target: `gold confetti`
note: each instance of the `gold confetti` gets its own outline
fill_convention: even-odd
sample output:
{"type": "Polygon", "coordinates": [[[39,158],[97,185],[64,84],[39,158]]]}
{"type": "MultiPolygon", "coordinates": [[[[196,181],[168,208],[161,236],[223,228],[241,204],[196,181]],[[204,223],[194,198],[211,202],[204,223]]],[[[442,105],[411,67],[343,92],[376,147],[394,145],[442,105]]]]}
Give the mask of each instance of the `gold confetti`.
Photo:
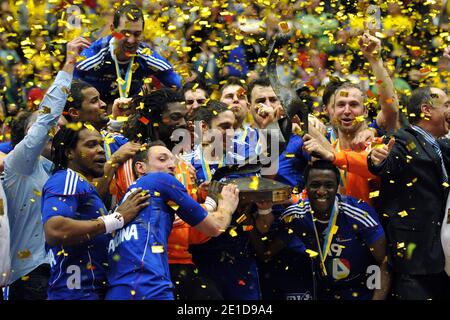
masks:
{"type": "Polygon", "coordinates": [[[88,130],[95,131],[96,130],[91,124],[85,123],[84,125],[88,130]]]}
{"type": "Polygon", "coordinates": [[[66,250],[63,249],[57,252],[57,256],[63,255],[64,256],[68,256],[68,253],[64,251],[66,250]]]}
{"type": "Polygon", "coordinates": [[[410,152],[416,148],[416,147],[415,143],[411,141],[412,142],[408,143],[406,147],[409,152],[410,150],[410,152]]]}
{"type": "Polygon", "coordinates": [[[160,245],[153,245],[151,248],[152,253],[164,253],[164,246],[160,245]]]}
{"type": "Polygon", "coordinates": [[[309,255],[310,258],[314,258],[314,257],[318,256],[318,252],[308,249],[307,248],[305,252],[309,255]]]}
{"type": "Polygon", "coordinates": [[[402,211],[397,214],[402,217],[402,218],[409,215],[408,214],[405,210],[402,211]]]}
{"type": "Polygon", "coordinates": [[[246,215],[244,214],[242,214],[236,221],[237,224],[241,224],[246,218],[246,215]]]}
{"type": "Polygon", "coordinates": [[[278,25],[281,30],[285,33],[288,33],[290,31],[289,24],[287,22],[283,21],[280,21],[278,25]]]}
{"type": "Polygon", "coordinates": [[[363,115],[355,117],[354,122],[357,123],[363,122],[365,121],[365,117],[366,116],[363,115]]]}
{"type": "Polygon", "coordinates": [[[32,255],[30,250],[28,249],[24,249],[26,250],[20,251],[18,252],[17,255],[19,259],[25,259],[31,257],[31,255],[32,255]]]}
{"type": "Polygon", "coordinates": [[[234,227],[230,229],[229,233],[231,237],[236,237],[238,235],[237,232],[236,232],[234,227]]]}
{"type": "Polygon", "coordinates": [[[39,111],[40,114],[49,114],[51,113],[51,109],[49,107],[45,106],[43,106],[39,111]]]}
{"type": "Polygon", "coordinates": [[[252,182],[249,183],[249,188],[253,190],[258,190],[259,182],[259,180],[257,176],[252,176],[251,178],[252,182]]]}
{"type": "Polygon", "coordinates": [[[294,158],[295,156],[295,154],[289,153],[290,154],[286,154],[285,157],[288,158],[294,158]]]}
{"type": "Polygon", "coordinates": [[[369,198],[374,198],[379,196],[380,191],[378,190],[374,191],[369,193],[369,198]]]}
{"type": "Polygon", "coordinates": [[[168,201],[167,204],[168,205],[175,211],[177,211],[178,210],[180,206],[176,203],[173,201],[168,201]]]}

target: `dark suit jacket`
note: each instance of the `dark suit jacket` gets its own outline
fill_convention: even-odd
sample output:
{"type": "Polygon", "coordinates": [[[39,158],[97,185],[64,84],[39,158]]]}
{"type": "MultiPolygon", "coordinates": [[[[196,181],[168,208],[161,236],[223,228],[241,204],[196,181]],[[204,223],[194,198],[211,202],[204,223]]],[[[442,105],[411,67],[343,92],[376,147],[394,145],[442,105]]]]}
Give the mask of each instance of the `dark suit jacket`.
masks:
{"type": "MultiPolygon", "coordinates": [[[[376,168],[368,158],[369,169],[372,173],[380,176],[382,180],[382,186],[380,192],[380,208],[379,213],[381,217],[388,217],[386,227],[388,243],[389,262],[395,272],[419,275],[438,273],[444,270],[444,256],[440,238],[440,230],[443,218],[448,189],[442,185],[443,175],[439,157],[430,144],[421,135],[409,127],[399,130],[395,135],[396,141],[387,159],[376,168]]],[[[450,140],[442,138],[439,142],[448,174],[450,174],[450,140]]]]}

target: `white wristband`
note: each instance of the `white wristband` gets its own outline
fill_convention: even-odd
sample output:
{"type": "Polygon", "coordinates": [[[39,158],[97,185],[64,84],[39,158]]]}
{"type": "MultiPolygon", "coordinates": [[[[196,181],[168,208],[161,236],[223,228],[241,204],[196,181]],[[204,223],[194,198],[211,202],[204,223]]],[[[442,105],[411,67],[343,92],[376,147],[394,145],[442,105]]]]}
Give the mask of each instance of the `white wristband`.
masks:
{"type": "Polygon", "coordinates": [[[101,216],[100,219],[104,222],[106,231],[107,234],[122,228],[124,224],[124,220],[122,215],[118,212],[117,211],[113,213],[105,216],[101,216]]]}
{"type": "Polygon", "coordinates": [[[268,208],[270,209],[258,209],[258,214],[261,215],[267,215],[271,213],[272,212],[272,208],[268,208]]]}
{"type": "Polygon", "coordinates": [[[217,204],[211,197],[207,196],[205,200],[204,204],[208,212],[211,212],[216,210],[217,208],[217,204]]]}

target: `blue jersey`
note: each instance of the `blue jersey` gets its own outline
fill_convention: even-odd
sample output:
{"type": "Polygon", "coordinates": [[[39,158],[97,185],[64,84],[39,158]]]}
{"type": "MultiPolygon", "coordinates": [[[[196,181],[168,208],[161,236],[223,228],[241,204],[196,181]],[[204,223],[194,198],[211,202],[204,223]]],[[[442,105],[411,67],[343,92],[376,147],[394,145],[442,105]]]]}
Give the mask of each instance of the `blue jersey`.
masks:
{"type": "MultiPolygon", "coordinates": [[[[100,93],[102,99],[109,103],[119,96],[118,89],[116,81],[117,75],[115,63],[111,55],[111,49],[110,42],[114,38],[110,35],[99,39],[93,43],[90,47],[82,51],[81,56],[86,58],[77,64],[74,74],[74,78],[79,78],[93,85],[100,93]]],[[[181,87],[181,78],[173,69],[172,65],[146,44],[141,42],[138,48],[137,53],[134,59],[134,63],[130,90],[128,96],[136,95],[141,90],[144,78],[154,75],[167,87],[181,87]]],[[[129,63],[118,63],[122,78],[125,78],[129,63]]]]}
{"type": "Polygon", "coordinates": [[[104,139],[104,148],[106,156],[108,160],[120,147],[128,142],[128,139],[123,136],[122,134],[118,133],[113,133],[105,131],[102,131],[102,135],[104,139]]]}
{"type": "Polygon", "coordinates": [[[108,249],[109,260],[111,268],[108,277],[110,287],[106,299],[133,299],[137,300],[150,299],[162,300],[167,299],[174,299],[173,288],[169,272],[167,249],[168,237],[172,228],[175,213],[193,227],[205,219],[207,212],[195,201],[189,196],[184,186],[172,175],[165,173],[148,173],[131,185],[124,199],[136,188],[148,190],[151,196],[150,205],[141,211],[138,216],[115,234],[114,239],[110,241],[108,249]]]}
{"type": "Polygon", "coordinates": [[[293,187],[298,186],[301,191],[304,186],[303,172],[310,158],[310,156],[303,149],[303,141],[301,137],[297,135],[291,135],[288,143],[286,148],[280,156],[279,159],[279,166],[277,175],[275,179],[280,182],[284,183],[293,187]]]}
{"type": "MultiPolygon", "coordinates": [[[[258,267],[258,271],[261,279],[264,279],[263,290],[263,300],[312,300],[314,295],[313,282],[313,275],[311,265],[311,261],[305,253],[306,248],[303,242],[297,237],[291,237],[286,247],[276,254],[267,262],[259,262],[258,267]]],[[[268,239],[275,239],[280,231],[284,229],[285,223],[280,218],[285,208],[279,205],[273,207],[272,213],[274,214],[275,218],[267,235],[268,239]]]]}
{"type": "MultiPolygon", "coordinates": [[[[49,281],[48,297],[50,300],[57,299],[71,300],[78,299],[103,299],[107,287],[105,266],[107,266],[107,246],[110,239],[110,235],[102,234],[89,241],[78,245],[52,246],[46,245],[51,265],[51,275],[49,281]]],[[[60,216],[78,220],[92,220],[108,213],[95,188],[74,171],[68,169],[58,171],[44,184],[42,199],[42,221],[44,225],[51,217],[60,216]]]]}
{"type": "Polygon", "coordinates": [[[14,149],[11,143],[11,141],[7,141],[7,142],[0,143],[0,152],[2,152],[6,154],[7,154],[13,150],[14,149]]]}
{"type": "Polygon", "coordinates": [[[236,160],[243,160],[255,157],[255,156],[260,154],[261,152],[260,132],[256,129],[252,128],[248,125],[244,125],[243,129],[236,130],[235,135],[233,141],[233,152],[235,155],[236,160]]]}
{"type": "MultiPolygon", "coordinates": [[[[384,232],[378,217],[374,209],[364,202],[348,196],[337,195],[336,199],[338,210],[336,224],[338,228],[336,233],[332,239],[330,250],[325,262],[327,276],[322,275],[319,271],[316,273],[320,275],[318,299],[371,299],[373,292],[367,288],[366,281],[371,272],[369,266],[377,264],[368,247],[384,236],[384,232]]],[[[293,238],[298,238],[304,243],[305,248],[317,253],[319,252],[315,234],[309,201],[305,200],[287,208],[282,218],[287,224],[283,237],[288,244],[293,238]]],[[[315,222],[322,248],[324,239],[324,234],[327,224],[315,222]]],[[[314,261],[318,270],[320,256],[316,255],[314,261]]],[[[299,247],[299,252],[304,250],[299,247]]]]}
{"type": "MultiPolygon", "coordinates": [[[[246,160],[259,154],[261,147],[259,139],[259,131],[248,126],[244,126],[244,130],[239,130],[234,137],[233,142],[233,149],[225,154],[223,159],[220,163],[216,162],[209,162],[204,159],[202,146],[196,146],[193,152],[190,153],[183,156],[184,160],[192,164],[196,171],[197,186],[206,181],[210,181],[217,169],[227,165],[240,164],[244,164],[246,160]]],[[[251,173],[244,175],[230,175],[226,177],[229,179],[255,175],[255,173],[251,173]]]]}

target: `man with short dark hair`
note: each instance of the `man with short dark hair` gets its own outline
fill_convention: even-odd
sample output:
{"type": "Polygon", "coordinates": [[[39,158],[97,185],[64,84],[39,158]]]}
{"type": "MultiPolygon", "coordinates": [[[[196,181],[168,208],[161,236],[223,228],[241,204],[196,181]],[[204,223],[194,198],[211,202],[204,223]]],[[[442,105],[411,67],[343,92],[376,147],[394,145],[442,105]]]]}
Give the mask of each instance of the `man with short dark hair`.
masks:
{"type": "Polygon", "coordinates": [[[323,300],[385,299],[389,291],[390,283],[390,276],[387,268],[386,249],[386,241],[382,227],[375,210],[366,203],[349,196],[337,194],[340,177],[339,171],[330,161],[318,160],[307,166],[305,170],[305,179],[308,198],[297,203],[287,208],[282,217],[285,223],[284,242],[288,245],[294,240],[299,239],[304,243],[303,254],[308,254],[313,261],[317,284],[316,299],[323,300]],[[370,270],[376,270],[379,281],[370,282],[369,276],[374,272],[370,270]]]}
{"type": "Polygon", "coordinates": [[[205,86],[202,81],[195,81],[186,83],[183,87],[183,91],[185,100],[185,104],[189,114],[199,107],[206,104],[209,98],[209,94],[205,86]]]}
{"type": "Polygon", "coordinates": [[[77,121],[90,124],[99,131],[103,130],[109,122],[109,117],[108,117],[105,103],[101,98],[100,94],[96,88],[91,84],[78,79],[72,81],[72,85],[70,91],[70,95],[71,99],[67,101],[65,108],[65,117],[70,122],[77,122],[77,121]]]}
{"type": "Polygon", "coordinates": [[[389,262],[395,274],[393,287],[396,299],[416,300],[445,299],[448,286],[448,277],[444,271],[444,255],[440,237],[441,223],[444,218],[445,201],[448,194],[450,162],[450,140],[441,138],[448,133],[450,116],[450,101],[446,93],[440,89],[432,87],[424,87],[413,91],[409,100],[408,109],[411,126],[398,130],[394,136],[396,142],[379,149],[374,149],[369,155],[369,171],[380,176],[382,183],[380,191],[380,212],[387,216],[387,227],[389,262]]]}
{"type": "Polygon", "coordinates": [[[147,44],[141,41],[144,24],[144,18],[141,9],[135,5],[128,4],[120,7],[114,12],[114,20],[110,27],[112,34],[97,40],[87,49],[83,51],[82,56],[86,58],[76,65],[75,77],[90,83],[98,90],[108,106],[116,97],[128,97],[138,93],[142,87],[145,78],[154,76],[166,86],[181,88],[181,78],[173,69],[172,65],[147,44]]]}

